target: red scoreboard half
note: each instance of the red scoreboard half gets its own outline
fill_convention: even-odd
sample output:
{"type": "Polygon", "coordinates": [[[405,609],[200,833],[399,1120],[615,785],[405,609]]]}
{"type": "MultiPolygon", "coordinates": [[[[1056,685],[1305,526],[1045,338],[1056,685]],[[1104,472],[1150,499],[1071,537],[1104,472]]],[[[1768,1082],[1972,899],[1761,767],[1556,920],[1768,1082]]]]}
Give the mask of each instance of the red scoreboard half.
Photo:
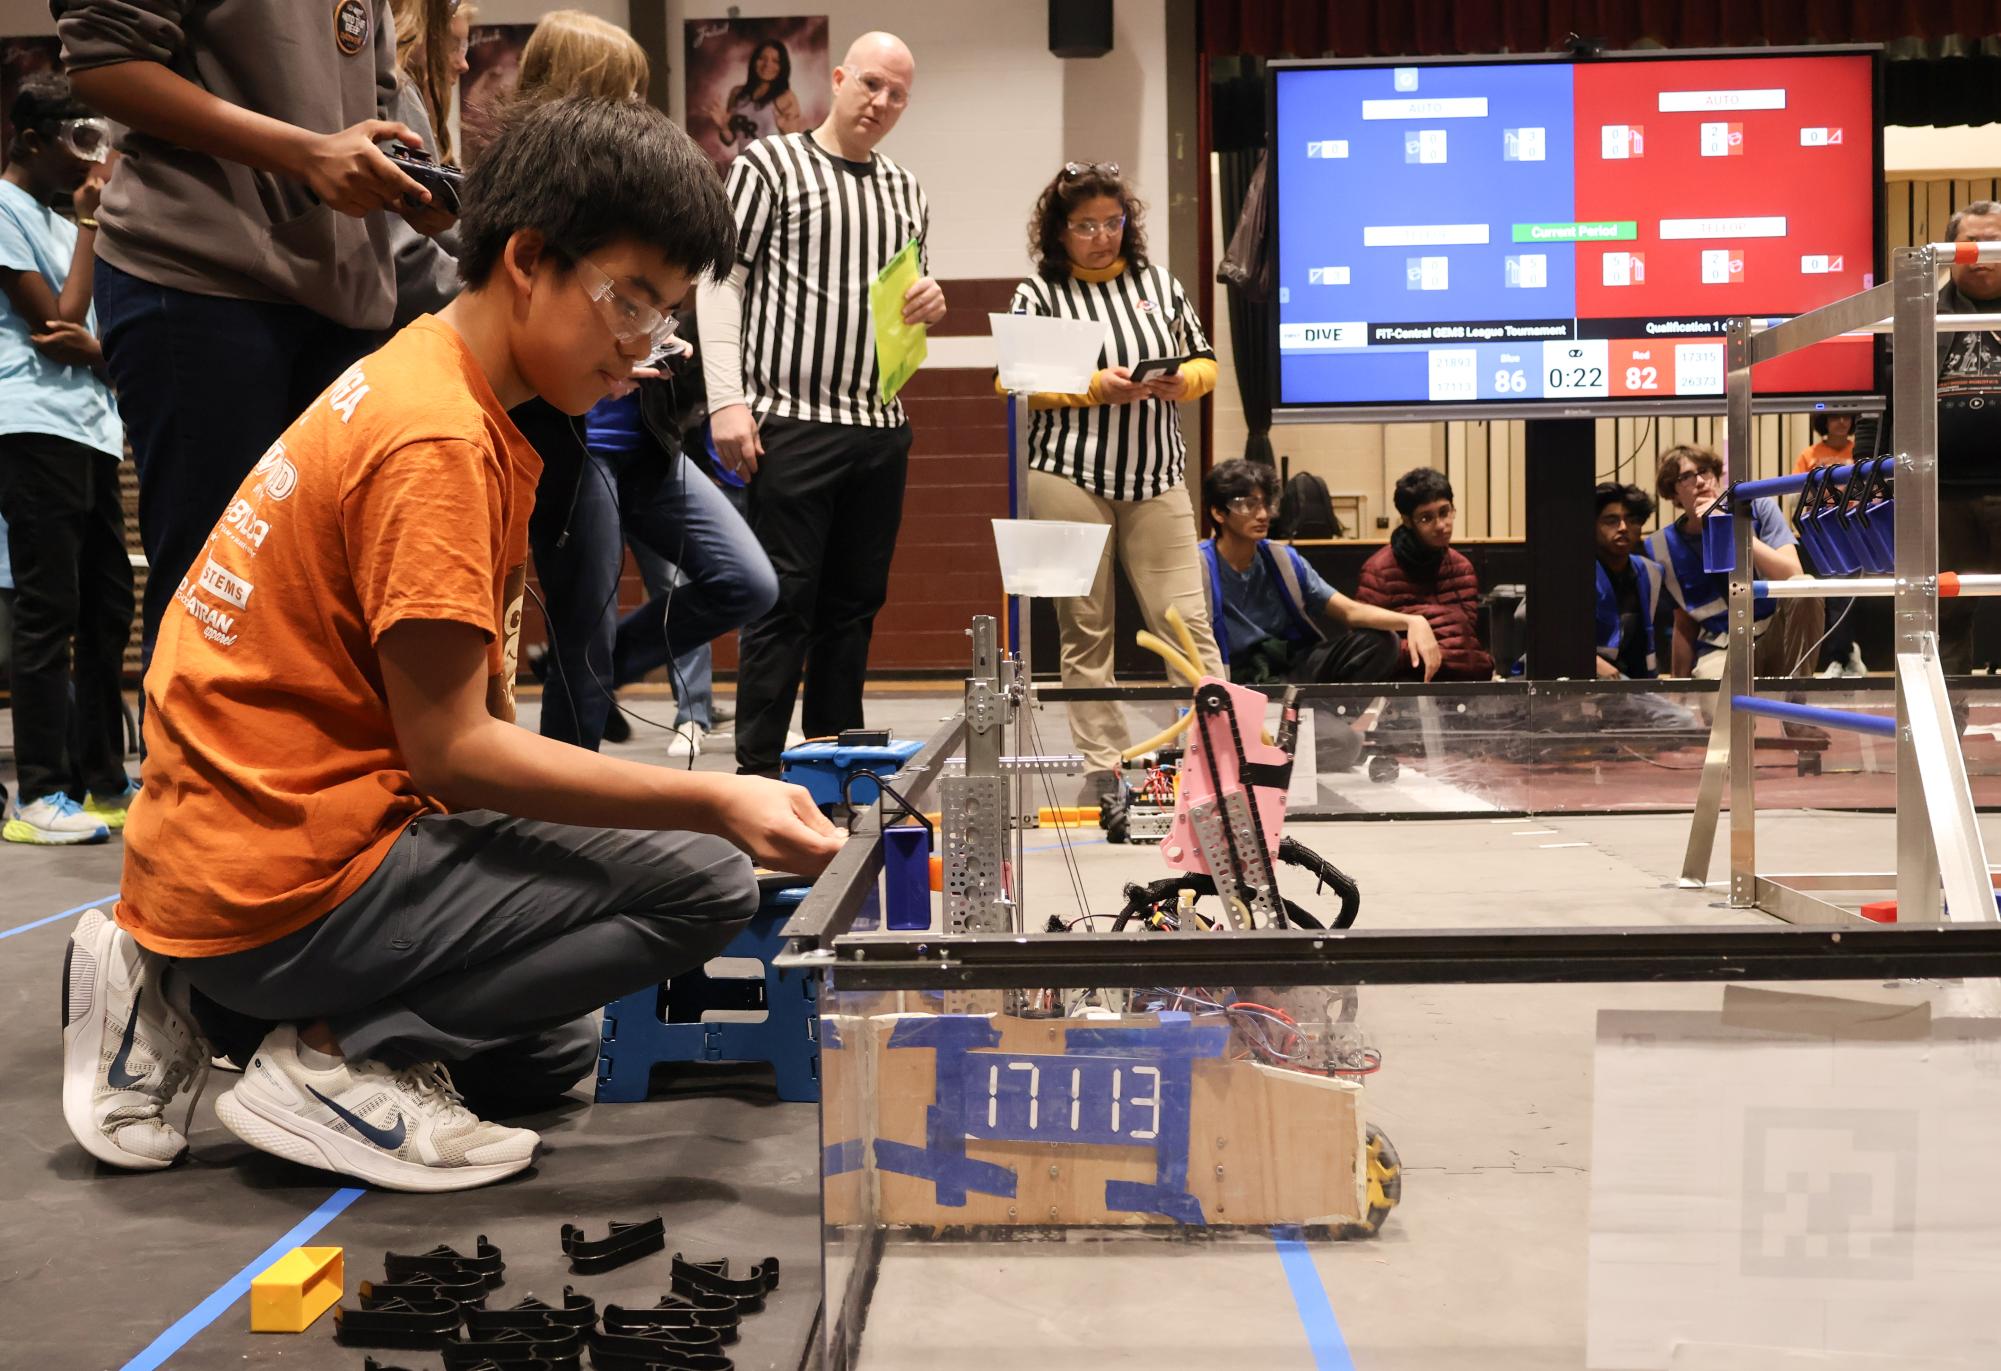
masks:
{"type": "MultiPolygon", "coordinates": [[[[1676,374],[1678,357],[1708,370],[1713,350],[1678,347],[1705,337],[1692,329],[1702,319],[1799,314],[1874,285],[1875,196],[1857,192],[1875,182],[1871,62],[1808,58],[1749,57],[1578,64],[1574,72],[1575,219],[1620,225],[1618,238],[1576,245],[1576,315],[1580,330],[1609,338],[1607,387],[1613,396],[1673,395],[1698,388],[1676,374]]],[[[1872,348],[1867,338],[1842,338],[1763,364],[1756,370],[1756,388],[1768,392],[1863,390],[1872,386],[1872,348]]]]}

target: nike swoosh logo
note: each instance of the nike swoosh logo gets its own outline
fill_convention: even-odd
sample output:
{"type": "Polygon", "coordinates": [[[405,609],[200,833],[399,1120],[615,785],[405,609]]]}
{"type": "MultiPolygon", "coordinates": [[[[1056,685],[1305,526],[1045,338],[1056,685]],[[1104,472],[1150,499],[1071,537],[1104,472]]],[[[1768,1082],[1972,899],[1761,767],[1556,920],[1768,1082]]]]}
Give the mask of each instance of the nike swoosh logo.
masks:
{"type": "Polygon", "coordinates": [[[399,1113],[392,1129],[371,1124],[310,1086],[306,1086],[307,1091],[367,1140],[386,1150],[394,1151],[402,1145],[407,1133],[406,1123],[399,1113]]]}
{"type": "Polygon", "coordinates": [[[131,1073],[126,1069],[133,1043],[143,992],[143,984],[136,993],[123,1033],[118,1051],[110,1063],[106,1073],[108,1082],[114,1089],[128,1089],[142,1083],[145,1077],[131,1073]]]}

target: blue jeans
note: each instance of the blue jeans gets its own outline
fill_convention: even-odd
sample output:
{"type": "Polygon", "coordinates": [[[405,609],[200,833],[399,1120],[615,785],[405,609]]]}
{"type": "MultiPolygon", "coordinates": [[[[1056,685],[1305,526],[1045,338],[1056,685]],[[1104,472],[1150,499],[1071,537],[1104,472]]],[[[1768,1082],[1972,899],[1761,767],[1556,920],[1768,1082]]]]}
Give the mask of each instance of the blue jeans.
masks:
{"type": "Polygon", "coordinates": [[[777,578],[750,528],[722,492],[683,456],[651,449],[634,453],[589,452],[580,469],[575,460],[550,469],[577,473],[572,488],[552,488],[547,472],[529,532],[552,631],[551,664],[543,696],[541,733],[596,750],[600,744],[612,692],[764,614],[777,599],[777,578]],[[626,535],[672,561],[683,581],[620,619],[615,608],[626,535]]]}
{"type": "Polygon", "coordinates": [[[267,448],[343,370],[382,342],[383,334],[344,327],[298,305],[193,294],[133,277],[100,258],[95,264],[94,297],[105,359],[134,455],[138,486],[138,523],[149,567],[142,609],[142,662],[149,662],[162,616],[244,478],[267,448]]]}

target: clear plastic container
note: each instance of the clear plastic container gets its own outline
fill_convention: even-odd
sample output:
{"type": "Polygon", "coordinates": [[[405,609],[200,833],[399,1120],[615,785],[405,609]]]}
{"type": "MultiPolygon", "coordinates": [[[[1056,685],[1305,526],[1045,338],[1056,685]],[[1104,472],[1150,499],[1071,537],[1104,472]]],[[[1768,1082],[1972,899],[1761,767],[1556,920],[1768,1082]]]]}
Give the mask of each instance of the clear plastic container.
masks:
{"type": "Polygon", "coordinates": [[[1061,521],[993,519],[993,525],[1004,590],[1011,595],[1054,598],[1089,595],[1110,525],[1061,521]]]}

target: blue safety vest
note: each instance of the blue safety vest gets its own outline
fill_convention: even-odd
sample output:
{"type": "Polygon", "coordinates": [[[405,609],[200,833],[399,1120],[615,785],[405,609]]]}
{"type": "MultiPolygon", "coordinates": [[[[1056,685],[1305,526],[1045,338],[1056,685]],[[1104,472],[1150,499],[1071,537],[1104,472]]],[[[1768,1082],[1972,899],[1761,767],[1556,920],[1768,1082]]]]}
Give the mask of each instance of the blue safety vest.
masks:
{"type": "MultiPolygon", "coordinates": [[[[1665,587],[1674,603],[1696,621],[1698,628],[1697,655],[1727,647],[1729,625],[1728,576],[1706,572],[1700,536],[1690,537],[1680,533],[1677,520],[1661,527],[1646,543],[1662,570],[1665,587]]],[[[1768,597],[1754,598],[1754,633],[1776,611],[1776,601],[1768,597]]]]}
{"type": "MultiPolygon", "coordinates": [[[[1595,639],[1598,655],[1616,664],[1623,644],[1623,628],[1616,591],[1609,574],[1601,563],[1594,563],[1596,576],[1595,639]]],[[[1630,560],[1636,571],[1643,614],[1649,630],[1647,637],[1646,666],[1649,678],[1659,675],[1652,627],[1655,621],[1662,580],[1662,566],[1649,558],[1633,555],[1630,560]]]]}
{"type": "MultiPolygon", "coordinates": [[[[1291,636],[1295,640],[1324,641],[1325,635],[1316,622],[1316,615],[1305,605],[1302,587],[1306,579],[1306,564],[1300,554],[1289,545],[1284,545],[1285,558],[1281,559],[1273,550],[1269,540],[1261,540],[1256,547],[1270,580],[1281,589],[1281,598],[1294,622],[1297,632],[1291,636]]],[[[1213,538],[1199,544],[1207,564],[1211,603],[1211,622],[1222,663],[1230,662],[1230,648],[1225,614],[1221,563],[1213,538]]]]}

